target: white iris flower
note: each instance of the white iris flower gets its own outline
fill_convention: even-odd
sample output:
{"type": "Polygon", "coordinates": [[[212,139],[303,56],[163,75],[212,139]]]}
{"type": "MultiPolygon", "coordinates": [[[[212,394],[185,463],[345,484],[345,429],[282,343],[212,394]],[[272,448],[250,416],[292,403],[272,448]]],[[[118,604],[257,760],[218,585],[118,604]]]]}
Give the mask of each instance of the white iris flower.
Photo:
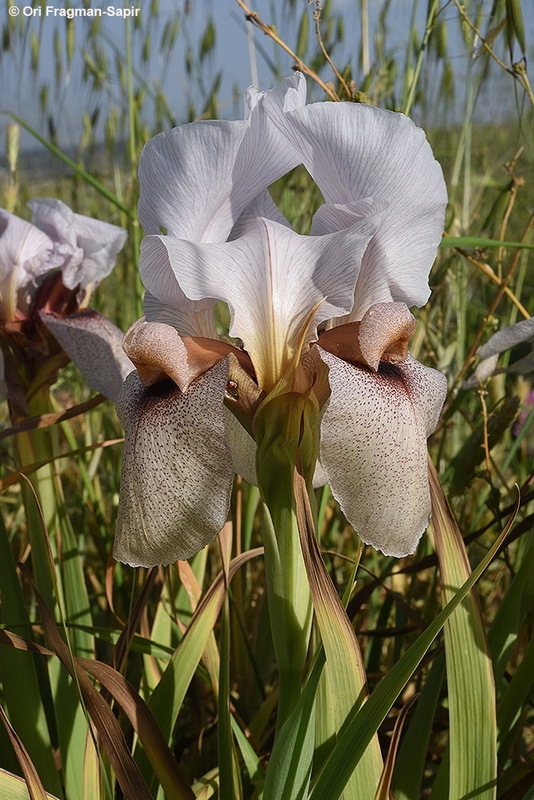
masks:
{"type": "Polygon", "coordinates": [[[141,247],[140,271],[146,290],[146,319],[136,323],[126,336],[125,350],[138,368],[125,382],[117,407],[127,433],[114,557],[129,564],[146,566],[188,558],[212,540],[226,522],[235,471],[254,483],[254,442],[224,406],[231,351],[265,396],[315,349],[329,369],[330,397],[323,411],[315,485],[329,484],[345,515],[364,541],[396,557],[413,552],[430,516],[426,439],[436,426],[447,388],[444,376],[409,357],[406,346],[416,324],[407,306],[421,306],[429,299],[428,276],[442,234],[447,197],[443,176],[422,130],[403,115],[353,103],[305,103],[305,77],[296,74],[268,92],[247,91],[244,121],[199,121],[156,135],[143,149],[139,173],[141,188],[139,213],[146,235],[141,247]],[[298,164],[304,164],[326,201],[314,215],[309,237],[297,234],[272,201],[267,187],[298,164]],[[217,300],[226,302],[231,314],[230,336],[242,341],[242,349],[218,340],[212,312],[217,300]]]}

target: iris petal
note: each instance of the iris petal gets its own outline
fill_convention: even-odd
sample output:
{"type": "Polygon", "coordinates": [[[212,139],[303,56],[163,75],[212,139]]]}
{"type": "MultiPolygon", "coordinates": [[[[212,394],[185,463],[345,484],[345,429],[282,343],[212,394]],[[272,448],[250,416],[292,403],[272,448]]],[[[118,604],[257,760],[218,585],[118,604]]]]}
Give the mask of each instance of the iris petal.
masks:
{"type": "Polygon", "coordinates": [[[19,292],[33,280],[59,265],[62,261],[53,253],[54,245],[49,236],[34,225],[0,208],[0,317],[5,321],[14,320],[17,308],[27,305],[27,298],[18,298],[19,292]]]}
{"type": "Polygon", "coordinates": [[[89,284],[101,282],[112,270],[119,252],[124,245],[128,233],[120,227],[82,215],[76,214],[62,201],[51,198],[37,198],[29,201],[28,205],[32,211],[32,223],[48,234],[56,246],[56,252],[62,256],[62,279],[65,286],[70,289],[74,289],[78,286],[85,287],[89,284]]]}
{"type": "Polygon", "coordinates": [[[195,301],[207,302],[205,298],[215,298],[228,303],[232,316],[230,335],[241,339],[252,360],[261,388],[270,390],[288,366],[299,347],[304,347],[316,338],[316,326],[322,321],[349,311],[352,305],[353,289],[362,255],[369,240],[379,226],[381,209],[377,206],[375,213],[344,231],[321,237],[300,236],[284,225],[262,218],[257,219],[239,239],[221,244],[199,244],[167,236],[146,236],[142,243],[140,269],[144,284],[151,293],[164,303],[171,305],[178,289],[192,301],[191,307],[195,308],[195,301]],[[177,279],[174,285],[168,278],[171,269],[177,279]]]}
{"type": "Polygon", "coordinates": [[[388,205],[379,229],[367,249],[355,290],[355,305],[347,321],[360,319],[371,304],[393,300],[421,307],[430,296],[427,278],[442,234],[447,196],[441,168],[434,158],[423,131],[404,115],[354,103],[315,103],[299,109],[284,112],[279,105],[266,101],[266,108],[273,121],[287,138],[322,191],[328,207],[317,212],[313,232],[335,231],[359,217],[358,205],[370,198],[385,200],[388,205]]]}
{"type": "Polygon", "coordinates": [[[94,310],[85,310],[62,318],[40,312],[40,319],[72,361],[76,364],[89,385],[96,391],[100,392],[115,402],[125,377],[135,368],[122,349],[123,332],[100,313],[94,310]]]}
{"type": "Polygon", "coordinates": [[[347,519],[364,541],[388,555],[404,556],[414,551],[420,537],[426,528],[430,517],[430,497],[427,472],[427,452],[426,439],[435,428],[445,398],[446,380],[441,374],[420,364],[410,356],[400,365],[382,363],[377,373],[365,368],[352,365],[319,348],[321,356],[330,369],[331,398],[324,414],[321,427],[320,461],[325,471],[333,493],[347,519]]]}
{"type": "Polygon", "coordinates": [[[185,394],[171,381],[164,381],[145,389],[134,371],[125,382],[117,406],[118,413],[126,432],[120,498],[114,553],[116,559],[133,566],[152,566],[189,558],[212,541],[225,524],[230,505],[234,471],[227,441],[225,414],[223,399],[229,365],[225,359],[191,385],[185,394]]]}
{"type": "Polygon", "coordinates": [[[206,121],[194,122],[157,135],[146,144],[141,156],[139,171],[141,190],[139,205],[139,217],[147,234],[160,234],[162,226],[170,235],[199,242],[220,242],[226,240],[235,222],[255,196],[299,163],[299,158],[285,143],[277,129],[268,123],[263,107],[267,94],[272,103],[280,105],[288,93],[293,97],[292,105],[305,103],[304,76],[295,74],[268,93],[250,93],[248,101],[248,119],[235,121],[206,121]]]}

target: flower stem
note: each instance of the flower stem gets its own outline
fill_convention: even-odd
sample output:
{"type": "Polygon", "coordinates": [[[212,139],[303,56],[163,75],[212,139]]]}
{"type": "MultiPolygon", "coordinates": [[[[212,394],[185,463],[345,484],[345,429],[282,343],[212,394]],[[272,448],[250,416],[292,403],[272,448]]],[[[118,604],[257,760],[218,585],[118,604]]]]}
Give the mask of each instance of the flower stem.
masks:
{"type": "Polygon", "coordinates": [[[272,504],[264,504],[264,539],[266,572],[271,628],[279,676],[279,700],[277,726],[278,731],[293,710],[300,695],[311,627],[312,615],[311,598],[296,527],[296,519],[292,507],[272,508],[272,504]]]}
{"type": "Polygon", "coordinates": [[[258,445],[257,460],[258,483],[264,507],[264,539],[266,575],[271,628],[279,675],[279,702],[277,724],[277,732],[293,710],[301,692],[309,642],[313,612],[308,582],[300,545],[296,517],[293,478],[296,462],[304,450],[307,454],[306,461],[315,463],[314,428],[309,422],[316,413],[308,397],[289,391],[269,398],[258,412],[254,421],[254,433],[258,445]]]}

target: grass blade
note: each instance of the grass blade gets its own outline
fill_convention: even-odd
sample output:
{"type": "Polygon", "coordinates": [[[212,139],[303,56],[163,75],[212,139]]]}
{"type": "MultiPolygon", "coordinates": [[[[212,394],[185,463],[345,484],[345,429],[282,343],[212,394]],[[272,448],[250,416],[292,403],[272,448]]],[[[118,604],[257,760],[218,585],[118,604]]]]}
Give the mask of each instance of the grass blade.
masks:
{"type": "MultiPolygon", "coordinates": [[[[471,591],[444,627],[449,707],[449,796],[458,798],[474,795],[481,800],[491,800],[495,797],[497,774],[496,739],[497,735],[494,682],[492,668],[478,596],[471,591]]],[[[429,460],[429,470],[432,505],[432,525],[440,567],[443,597],[446,602],[450,601],[471,573],[464,543],[446,500],[435,468],[429,460]]]]}
{"type": "Polygon", "coordinates": [[[8,114],[13,119],[49,150],[53,154],[66,164],[88,184],[94,188],[110,202],[131,219],[135,218],[134,213],[100,182],[89,173],[78,165],[57,147],[42,136],[33,128],[22,119],[12,112],[0,112],[8,114]]]}
{"type": "Polygon", "coordinates": [[[41,781],[38,773],[29,755],[20,738],[12,726],[7,717],[3,708],[0,705],[0,719],[5,727],[20,764],[27,786],[29,794],[31,800],[46,800],[46,793],[41,781]]]}
{"type": "MultiPolygon", "coordinates": [[[[8,772],[0,767],[0,796],[5,800],[31,800],[26,783],[23,778],[8,772]]],[[[44,796],[47,800],[59,800],[56,796],[46,792],[44,796]]]]}
{"type": "Polygon", "coordinates": [[[315,712],[315,699],[319,682],[325,662],[324,650],[321,649],[293,711],[279,730],[267,772],[264,790],[264,798],[271,800],[302,800],[306,797],[311,773],[314,744],[315,712]]]}
{"type": "Polygon", "coordinates": [[[383,679],[367,701],[356,715],[350,719],[338,742],[320,775],[309,800],[338,800],[351,773],[378,727],[409,680],[437,635],[495,556],[509,531],[518,509],[486,555],[462,586],[439,614],[383,679]]]}
{"type": "Polygon", "coordinates": [[[453,237],[445,236],[440,243],[441,248],[457,247],[464,248],[498,248],[502,247],[515,248],[534,249],[534,244],[528,244],[523,242],[507,241],[503,241],[478,237],[453,237]]]}
{"type": "MultiPolygon", "coordinates": [[[[116,718],[102,696],[94,687],[83,670],[72,657],[68,647],[61,637],[52,616],[43,601],[38,591],[34,588],[42,622],[51,646],[63,665],[77,683],[84,701],[88,713],[97,730],[99,738],[107,753],[115,773],[127,800],[152,800],[150,793],[132,757],[116,718]]],[[[26,575],[26,568],[22,566],[23,571],[26,575]]]]}
{"type": "MultiPolygon", "coordinates": [[[[299,534],[317,621],[327,660],[328,680],[334,704],[334,715],[337,731],[341,730],[351,712],[365,703],[367,695],[366,677],[357,640],[345,610],[327,572],[319,550],[314,530],[313,518],[304,479],[295,471],[295,496],[299,534]]],[[[354,774],[350,776],[345,789],[345,798],[373,799],[380,780],[382,761],[378,739],[376,735],[369,737],[369,745],[354,774]]]]}

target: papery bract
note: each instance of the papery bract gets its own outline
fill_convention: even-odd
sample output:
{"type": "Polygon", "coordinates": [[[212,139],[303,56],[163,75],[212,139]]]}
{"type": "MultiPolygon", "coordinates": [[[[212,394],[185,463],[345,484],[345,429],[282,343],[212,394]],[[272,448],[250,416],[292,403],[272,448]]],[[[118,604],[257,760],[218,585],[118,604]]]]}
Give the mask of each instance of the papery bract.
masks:
{"type": "Polygon", "coordinates": [[[476,367],[474,373],[464,384],[463,389],[471,388],[480,385],[490,378],[492,374],[502,372],[521,374],[526,374],[534,371],[534,316],[513,325],[504,328],[496,333],[482,346],[477,351],[480,361],[476,367]],[[527,352],[504,368],[497,369],[499,355],[504,352],[519,344],[523,344],[527,352]]]}

